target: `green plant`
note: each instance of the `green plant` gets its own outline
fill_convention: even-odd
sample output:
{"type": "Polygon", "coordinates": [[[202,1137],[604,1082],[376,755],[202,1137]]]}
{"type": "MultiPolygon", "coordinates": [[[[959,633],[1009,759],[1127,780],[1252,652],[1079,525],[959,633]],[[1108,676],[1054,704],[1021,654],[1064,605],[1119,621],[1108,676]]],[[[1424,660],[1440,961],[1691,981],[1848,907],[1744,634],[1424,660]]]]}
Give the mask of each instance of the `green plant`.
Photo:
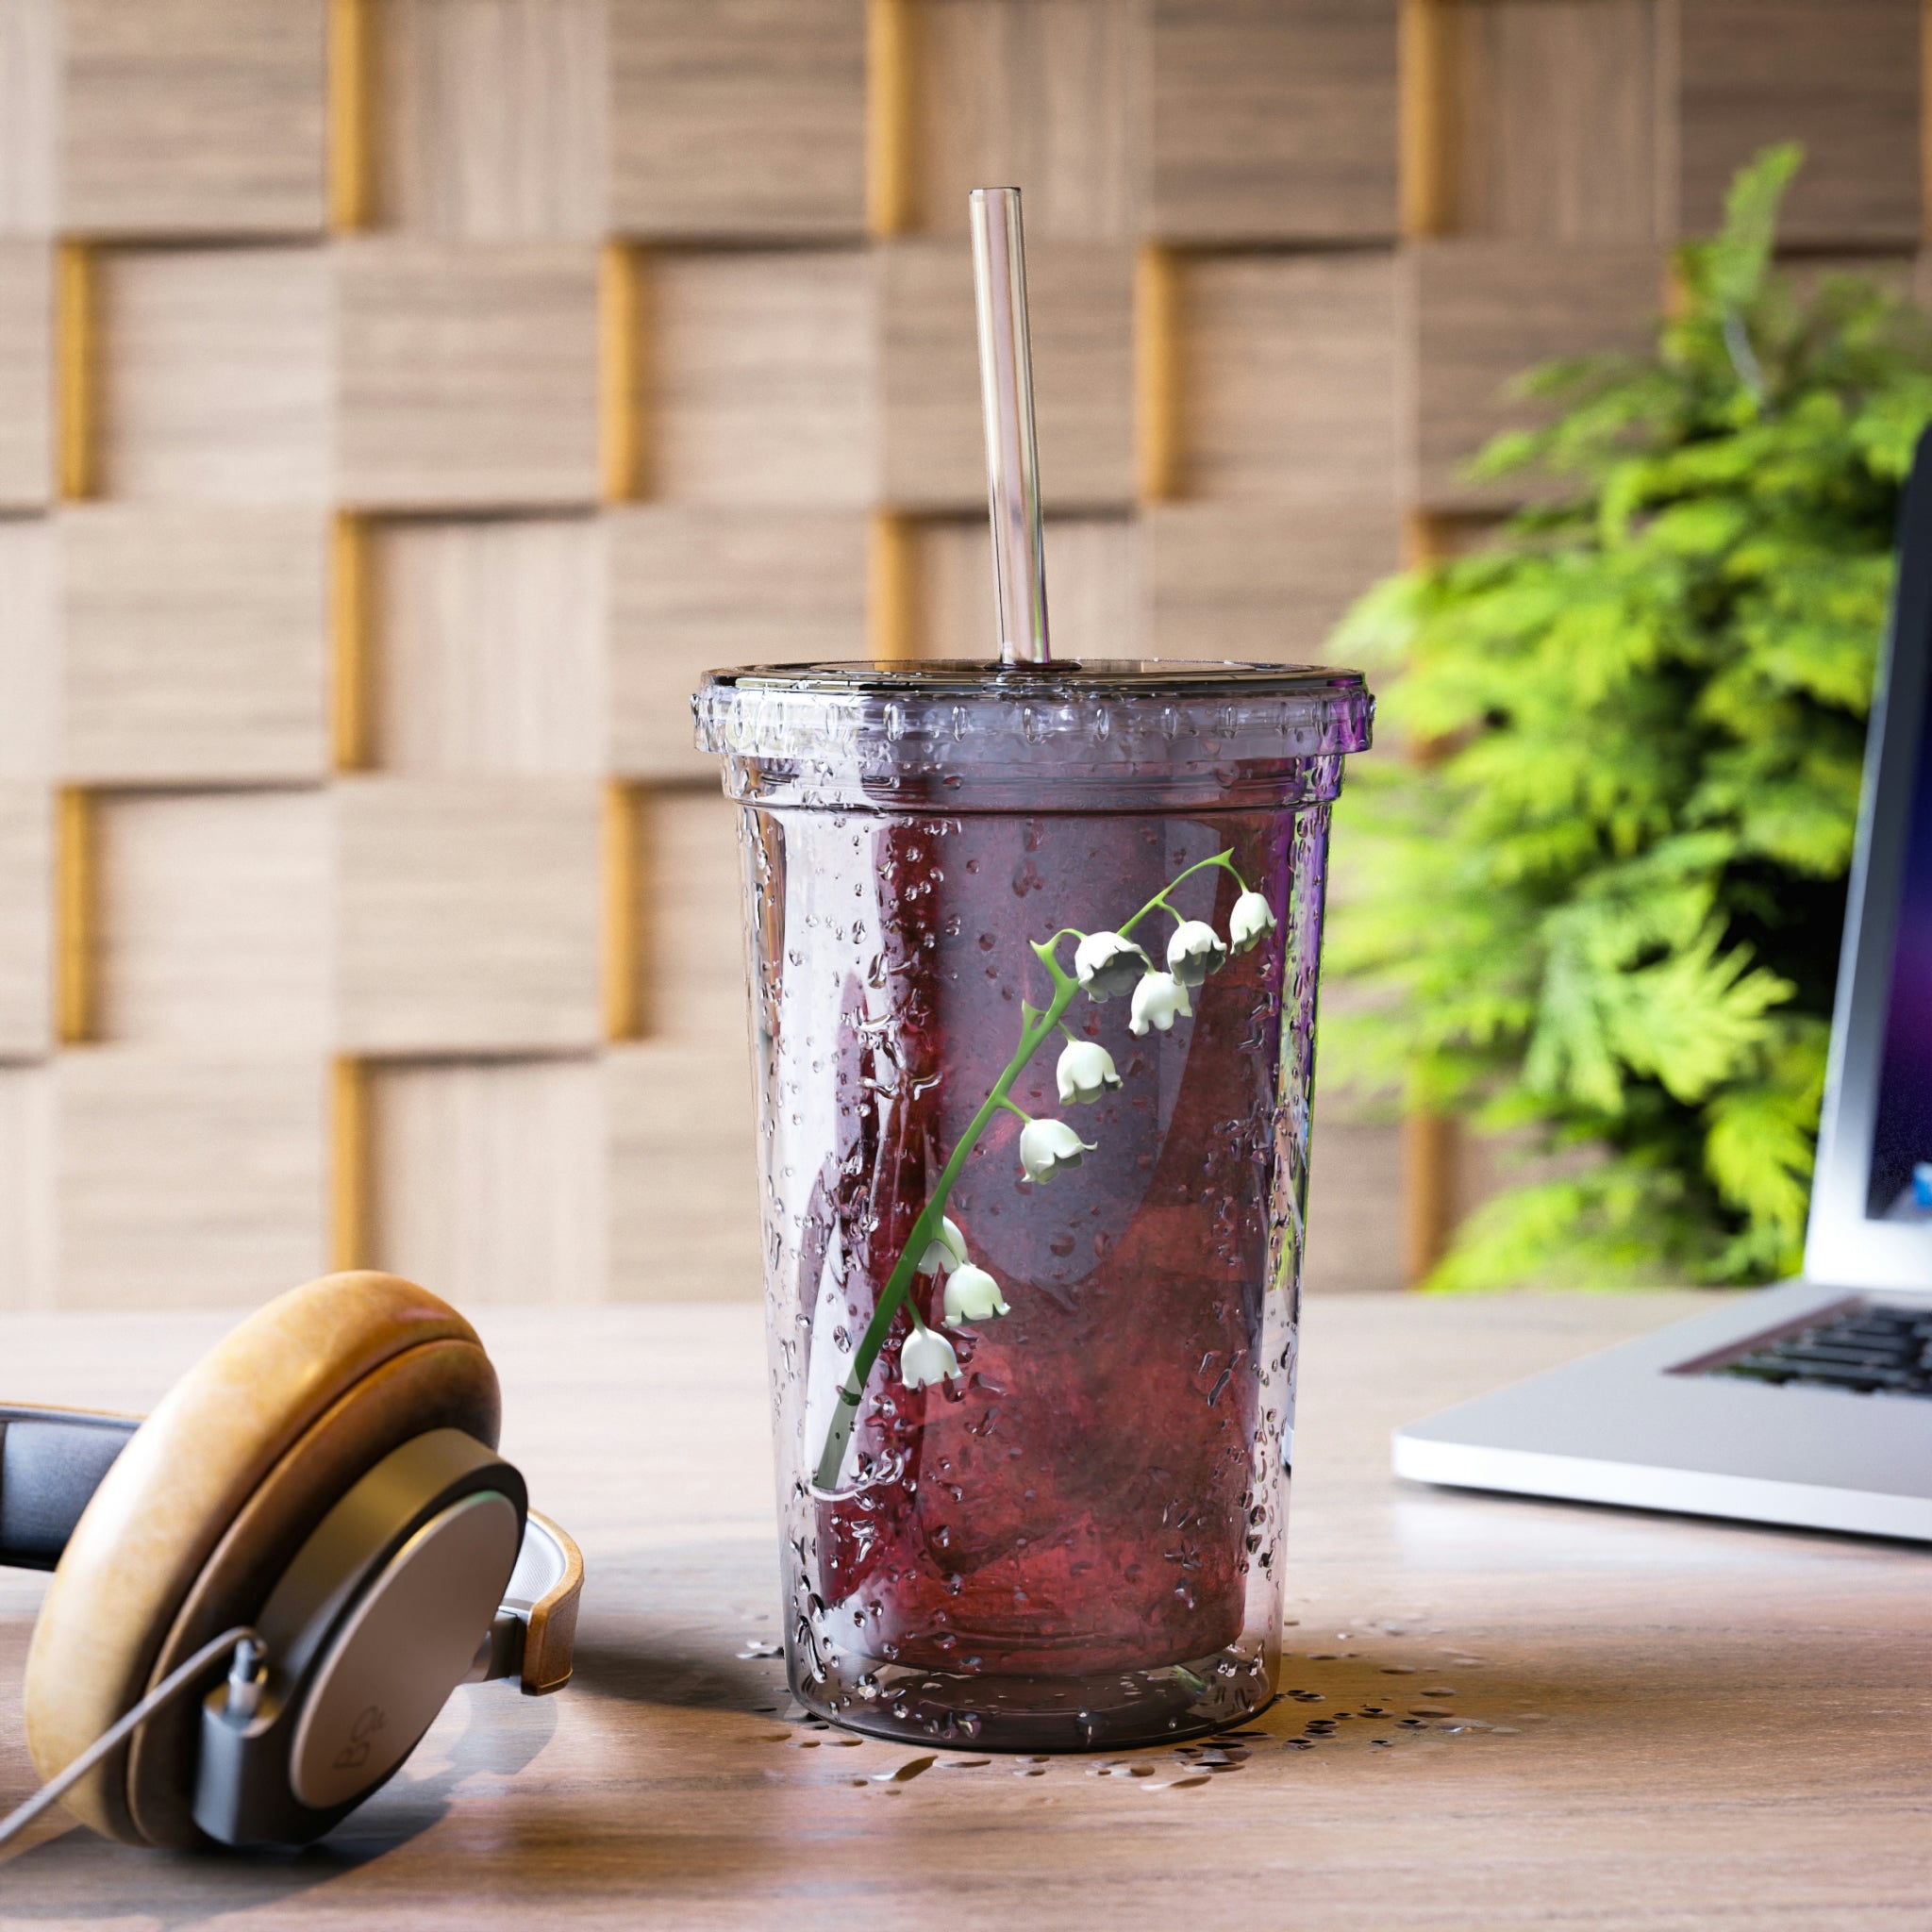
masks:
{"type": "Polygon", "coordinates": [[[1472,1216],[1429,1285],[1471,1289],[1523,1281],[1759,1280],[1795,1265],[1802,1241],[1874,652],[1885,619],[1897,499],[1918,429],[1932,413],[1932,338],[1906,302],[1864,281],[1823,278],[1807,291],[1770,267],[1777,208],[1800,154],[1784,147],[1763,153],[1735,180],[1722,234],[1678,251],[1675,312],[1659,323],[1654,354],[1550,366],[1524,384],[1562,409],[1548,428],[1498,438],[1474,465],[1486,477],[1539,468],[1561,493],[1510,518],[1472,554],[1402,575],[1371,591],[1344,623],[1336,652],[1397,668],[1382,713],[1412,751],[1359,769],[1337,831],[1350,881],[1332,920],[1328,972],[1361,993],[1324,1031],[1324,1068],[1401,1091],[1411,1108],[1461,1110],[1569,1158],[1472,1216]]]}

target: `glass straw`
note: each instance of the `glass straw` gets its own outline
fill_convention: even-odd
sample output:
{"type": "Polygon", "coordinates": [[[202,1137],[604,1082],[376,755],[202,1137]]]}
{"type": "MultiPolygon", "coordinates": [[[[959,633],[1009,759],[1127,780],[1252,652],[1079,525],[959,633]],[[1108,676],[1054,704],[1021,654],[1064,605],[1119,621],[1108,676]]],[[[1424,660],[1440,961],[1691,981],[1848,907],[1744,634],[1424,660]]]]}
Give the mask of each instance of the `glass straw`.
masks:
{"type": "Polygon", "coordinates": [[[1003,663],[1045,663],[1050,657],[1019,189],[977,188],[969,195],[997,608],[1003,663]]]}

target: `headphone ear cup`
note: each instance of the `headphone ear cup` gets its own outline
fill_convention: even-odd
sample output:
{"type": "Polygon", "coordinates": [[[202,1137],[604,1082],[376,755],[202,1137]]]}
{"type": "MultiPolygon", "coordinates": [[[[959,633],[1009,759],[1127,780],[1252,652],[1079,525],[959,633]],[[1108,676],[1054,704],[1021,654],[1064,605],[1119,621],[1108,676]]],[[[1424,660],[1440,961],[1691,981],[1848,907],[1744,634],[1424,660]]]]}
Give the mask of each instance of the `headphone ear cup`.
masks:
{"type": "MultiPolygon", "coordinates": [[[[174,1387],[108,1472],[76,1527],[52,1581],[28,1654],[25,1695],[28,1748],[41,1777],[53,1776],[166,1674],[228,1625],[249,1621],[308,1533],[349,1486],[390,1451],[430,1429],[456,1427],[493,1448],[501,1418],[497,1378],[472,1327],[448,1305],[399,1277],[360,1272],[325,1277],[285,1294],[249,1317],[174,1387]]],[[[68,1807],[97,1831],[124,1841],[188,1848],[205,1841],[192,1820],[198,1707],[188,1698],[154,1718],[65,1798],[68,1807]]]]}

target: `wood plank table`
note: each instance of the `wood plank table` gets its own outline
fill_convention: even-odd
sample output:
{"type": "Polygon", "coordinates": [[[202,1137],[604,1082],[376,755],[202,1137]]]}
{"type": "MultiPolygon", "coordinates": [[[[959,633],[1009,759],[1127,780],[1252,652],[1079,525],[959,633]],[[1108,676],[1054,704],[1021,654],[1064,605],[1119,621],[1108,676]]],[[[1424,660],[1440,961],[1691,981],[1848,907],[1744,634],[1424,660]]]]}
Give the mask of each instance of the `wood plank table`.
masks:
{"type": "MultiPolygon", "coordinates": [[[[461,1690],[403,1774],[325,1845],[294,1857],[142,1855],[52,1826],[0,1866],[0,1925],[143,1928],[658,1926],[1331,1928],[1932,1927],[1932,1555],[1904,1545],[1428,1491],[1390,1478],[1386,1438],[1394,1423],[1686,1312],[1694,1296],[1446,1301],[1341,1296],[1308,1306],[1291,1554],[1290,1684],[1326,1700],[1277,1704],[1244,1763],[1205,1776],[1169,1749],[1141,1754],[1150,1775],[1096,1775],[1091,1761],[945,1763],[896,1779],[917,1752],[786,1722],[778,1629],[762,1344],[757,1309],[740,1306],[487,1311],[478,1320],[506,1380],[507,1441],[542,1506],[576,1531],[590,1566],[576,1684],[560,1697],[526,1701],[500,1685],[461,1690]],[[1339,1723],[1334,1740],[1297,1749],[1307,1721],[1368,1703],[1392,1715],[1339,1723]]],[[[225,1323],[209,1316],[0,1317],[0,1394],[144,1406],[225,1323]]],[[[41,1580],[0,1578],[0,1806],[29,1789],[16,1687],[41,1580]]]]}

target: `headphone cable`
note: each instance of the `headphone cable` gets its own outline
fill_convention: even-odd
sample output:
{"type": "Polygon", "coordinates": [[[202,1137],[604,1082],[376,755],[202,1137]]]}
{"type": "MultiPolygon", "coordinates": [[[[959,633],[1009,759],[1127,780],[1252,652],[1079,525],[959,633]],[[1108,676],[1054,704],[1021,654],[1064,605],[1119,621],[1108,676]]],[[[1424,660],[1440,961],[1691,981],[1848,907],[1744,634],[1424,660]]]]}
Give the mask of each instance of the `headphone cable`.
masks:
{"type": "Polygon", "coordinates": [[[237,1653],[230,1679],[231,1690],[257,1684],[261,1643],[258,1631],[246,1625],[232,1627],[206,1644],[174,1671],[33,1795],[0,1821],[0,1845],[5,1845],[90,1773],[136,1728],[178,1695],[230,1649],[237,1653]]]}

